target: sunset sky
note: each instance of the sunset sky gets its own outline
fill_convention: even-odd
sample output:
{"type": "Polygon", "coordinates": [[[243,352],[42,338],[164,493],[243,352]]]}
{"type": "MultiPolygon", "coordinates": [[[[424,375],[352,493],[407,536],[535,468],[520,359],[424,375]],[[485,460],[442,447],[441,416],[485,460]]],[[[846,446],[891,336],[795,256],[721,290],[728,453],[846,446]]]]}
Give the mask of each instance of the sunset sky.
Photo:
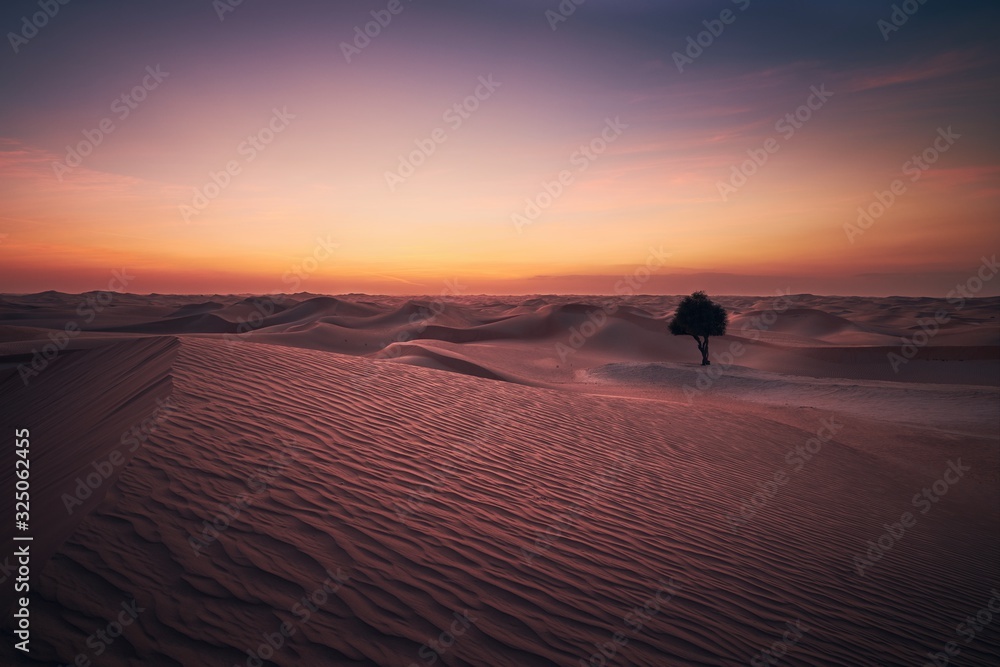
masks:
{"type": "MultiPolygon", "coordinates": [[[[643,291],[676,294],[703,287],[717,294],[771,294],[777,289],[828,294],[942,296],[998,250],[1000,211],[1000,51],[995,47],[998,3],[929,0],[895,30],[892,2],[588,0],[568,16],[558,15],[559,0],[344,2],[246,0],[232,8],[223,0],[69,2],[35,29],[38,1],[13,0],[0,10],[4,41],[0,73],[0,292],[104,290],[115,269],[128,269],[132,292],[234,293],[287,291],[437,294],[456,279],[471,293],[613,293],[616,280],[645,262],[651,246],[671,254],[643,291]],[[865,229],[851,227],[884,190],[896,200],[865,229]],[[388,24],[373,38],[351,45],[375,11],[388,24]],[[767,158],[744,182],[730,179],[752,153],[767,158]],[[907,163],[927,150],[936,160],[925,169],[907,163]],[[399,169],[424,144],[412,175],[399,169]],[[793,124],[783,118],[811,101],[793,124]],[[530,219],[529,199],[545,205],[530,219]]],[[[988,284],[981,295],[1000,294],[1000,284],[988,284]]]]}

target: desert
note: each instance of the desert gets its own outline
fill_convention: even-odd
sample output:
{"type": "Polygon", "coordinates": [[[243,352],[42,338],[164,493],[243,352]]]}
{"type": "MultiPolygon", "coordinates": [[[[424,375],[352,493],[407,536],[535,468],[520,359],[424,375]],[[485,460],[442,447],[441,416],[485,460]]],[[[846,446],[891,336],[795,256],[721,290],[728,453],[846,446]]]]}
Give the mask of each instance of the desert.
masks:
{"type": "Polygon", "coordinates": [[[986,0],[717,0],[379,0],[375,2],[224,0],[173,2],[7,0],[0,5],[0,662],[0,667],[992,667],[1000,665],[1000,81],[1000,3],[986,0]]]}
{"type": "Polygon", "coordinates": [[[35,441],[60,445],[33,450],[33,513],[47,528],[33,543],[32,653],[53,664],[207,664],[558,665],[767,664],[764,651],[787,652],[796,664],[920,664],[954,642],[967,664],[991,664],[1000,654],[989,622],[967,646],[954,628],[995,600],[1000,394],[997,298],[968,299],[959,310],[945,299],[840,298],[805,295],[718,298],[731,314],[731,333],[714,341],[714,365],[701,367],[694,343],[665,331],[678,297],[458,296],[409,299],[352,295],[185,296],[113,294],[110,302],[35,376],[22,370],[90,297],[51,293],[3,297],[2,398],[35,441]],[[940,309],[950,318],[897,370],[889,359],[940,309]],[[139,610],[116,638],[92,634],[112,623],[121,605],[139,610]]]}

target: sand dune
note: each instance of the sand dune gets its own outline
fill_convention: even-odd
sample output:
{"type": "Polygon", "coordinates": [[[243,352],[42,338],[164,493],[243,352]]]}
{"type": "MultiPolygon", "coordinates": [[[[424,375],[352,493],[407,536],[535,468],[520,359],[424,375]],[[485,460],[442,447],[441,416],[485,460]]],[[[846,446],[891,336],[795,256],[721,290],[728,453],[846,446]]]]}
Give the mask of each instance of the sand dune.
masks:
{"type": "Polygon", "coordinates": [[[207,301],[200,303],[185,304],[169,315],[171,317],[177,317],[205,313],[224,308],[224,304],[213,301],[207,301]]]}
{"type": "Polygon", "coordinates": [[[111,327],[103,330],[107,332],[175,334],[180,333],[236,333],[238,325],[218,315],[210,313],[204,313],[177,317],[138,324],[111,327]]]}
{"type": "MultiPolygon", "coordinates": [[[[886,318],[882,300],[799,296],[807,305],[782,324],[713,339],[714,375],[708,387],[692,341],[663,334],[671,298],[634,297],[599,324],[602,298],[466,298],[442,310],[430,300],[295,295],[244,336],[208,330],[257,305],[238,297],[122,296],[112,325],[98,317],[25,387],[18,372],[79,297],[43,295],[25,320],[0,316],[0,395],[20,424],[31,424],[38,549],[33,566],[33,664],[70,664],[81,654],[101,665],[248,665],[277,631],[281,645],[263,662],[276,665],[555,665],[606,664],[659,666],[747,664],[794,626],[801,632],[782,665],[919,665],[956,638],[956,625],[986,605],[999,581],[1000,387],[994,318],[998,299],[968,304],[947,345],[926,345],[896,374],[885,359],[921,312],[936,310],[942,302],[906,303],[886,318]],[[97,657],[92,636],[134,599],[138,618],[97,657]],[[858,560],[906,510],[917,518],[881,557],[859,568],[858,560]],[[69,514],[66,495],[118,451],[122,461],[69,514]],[[911,498],[944,477],[956,460],[964,471],[923,514],[911,498]],[[868,346],[840,338],[858,332],[890,339],[868,346]],[[745,349],[730,365],[719,359],[736,342],[745,349]]],[[[961,665],[997,665],[1000,645],[992,629],[961,645],[961,665]]],[[[767,299],[733,298],[735,324],[767,313],[767,299]]],[[[15,305],[36,297],[3,297],[15,305]]]]}
{"type": "Polygon", "coordinates": [[[597,382],[615,382],[628,385],[660,386],[675,391],[686,399],[685,388],[690,389],[690,403],[696,403],[703,393],[713,397],[765,403],[770,405],[806,407],[861,416],[871,419],[932,426],[952,430],[978,429],[981,435],[988,435],[996,431],[985,417],[993,413],[1000,404],[1000,388],[987,388],[963,385],[921,384],[865,380],[849,380],[817,378],[779,374],[738,367],[731,368],[712,382],[708,389],[701,368],[689,365],[661,363],[616,363],[594,369],[587,376],[597,382]]]}
{"type": "MultiPolygon", "coordinates": [[[[800,336],[821,339],[845,332],[859,332],[874,333],[840,316],[814,309],[800,308],[789,308],[783,312],[767,330],[782,332],[791,332],[800,336]]],[[[767,311],[755,310],[740,314],[730,322],[735,328],[744,323],[751,322],[764,316],[767,311]]],[[[752,329],[760,329],[760,326],[753,326],[752,329]]]]}

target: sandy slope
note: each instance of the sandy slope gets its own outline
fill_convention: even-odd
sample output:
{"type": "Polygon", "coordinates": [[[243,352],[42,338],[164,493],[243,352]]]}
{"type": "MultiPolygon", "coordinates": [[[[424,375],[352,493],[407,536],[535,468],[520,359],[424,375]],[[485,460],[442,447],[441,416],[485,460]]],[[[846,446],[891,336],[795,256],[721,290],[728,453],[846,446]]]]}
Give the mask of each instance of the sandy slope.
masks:
{"type": "MultiPolygon", "coordinates": [[[[1000,583],[1000,422],[997,382],[961,383],[995,362],[996,350],[975,334],[969,345],[938,346],[954,355],[936,384],[931,359],[913,361],[912,382],[871,377],[883,342],[845,344],[840,335],[900,333],[908,316],[881,317],[870,303],[830,299],[823,314],[794,313],[795,325],[768,329],[794,342],[755,341],[751,329],[713,343],[717,355],[733,341],[745,341],[748,352],[693,398],[683,392],[699,380],[691,343],[657,334],[664,300],[632,304],[563,359],[556,348],[589,318],[595,304],[552,299],[456,303],[437,321],[411,321],[429,302],[294,298],[281,303],[267,324],[237,342],[207,331],[154,336],[156,318],[189,326],[207,314],[235,324],[257,305],[229,297],[124,297],[107,332],[83,334],[25,389],[15,370],[40,345],[38,333],[61,327],[73,310],[48,294],[0,339],[0,395],[18,423],[32,426],[39,543],[33,603],[34,655],[41,664],[70,663],[79,653],[101,665],[240,665],[286,622],[292,631],[268,665],[580,665],[603,647],[618,665],[745,665],[797,622],[804,631],[781,665],[919,665],[950,641],[961,641],[963,665],[991,665],[1000,660],[1000,641],[993,625],[966,645],[955,626],[985,606],[1000,583]],[[72,516],[62,497],[145,423],[138,447],[72,516]],[[917,520],[884,556],[859,572],[856,559],[908,510],[917,520]],[[912,499],[960,460],[967,469],[923,515],[912,499]],[[94,638],[133,598],[141,613],[109,647],[94,638]],[[855,360],[817,379],[808,361],[821,353],[855,360]],[[800,374],[775,373],[773,365],[803,363],[800,374]],[[825,423],[836,428],[829,440],[814,439],[825,423]],[[755,493],[764,504],[738,517],[755,493]],[[316,594],[312,612],[300,601],[316,594]],[[807,460],[802,446],[820,446],[807,460]],[[780,472],[785,483],[766,486],[780,472]]],[[[978,304],[956,333],[992,330],[990,304],[978,304]]],[[[762,312],[760,302],[746,299],[740,313],[762,312]]]]}

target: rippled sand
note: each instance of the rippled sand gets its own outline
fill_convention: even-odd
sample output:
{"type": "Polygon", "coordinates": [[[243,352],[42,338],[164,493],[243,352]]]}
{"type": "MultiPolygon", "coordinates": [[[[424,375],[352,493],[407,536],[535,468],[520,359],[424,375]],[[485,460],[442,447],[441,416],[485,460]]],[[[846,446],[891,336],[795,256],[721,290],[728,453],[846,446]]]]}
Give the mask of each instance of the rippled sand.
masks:
{"type": "Polygon", "coordinates": [[[11,298],[4,318],[0,391],[15,420],[32,428],[36,540],[32,653],[41,664],[70,663],[81,653],[99,665],[255,665],[248,650],[275,665],[600,665],[745,665],[773,646],[787,665],[921,665],[952,640],[962,649],[953,664],[992,665],[1000,660],[995,624],[966,643],[955,627],[987,605],[1000,581],[997,349],[996,303],[978,303],[938,337],[897,374],[885,359],[928,303],[902,299],[890,319],[883,303],[804,297],[764,332],[740,326],[768,308],[768,300],[733,300],[733,335],[712,342],[717,355],[741,340],[748,349],[700,391],[695,344],[665,335],[662,320],[673,302],[653,297],[624,305],[577,349],[567,342],[601,300],[468,300],[426,320],[411,320],[432,302],[291,297],[248,336],[229,336],[257,304],[224,298],[131,297],[98,332],[84,333],[25,388],[15,369],[60,318],[55,295],[50,322],[11,298]],[[125,461],[69,514],[64,495],[117,451],[125,461]],[[870,547],[907,511],[915,520],[880,558],[858,567],[870,547]],[[110,645],[95,637],[134,599],[137,616],[110,645]],[[913,496],[945,478],[947,491],[924,512],[913,496]]]}

